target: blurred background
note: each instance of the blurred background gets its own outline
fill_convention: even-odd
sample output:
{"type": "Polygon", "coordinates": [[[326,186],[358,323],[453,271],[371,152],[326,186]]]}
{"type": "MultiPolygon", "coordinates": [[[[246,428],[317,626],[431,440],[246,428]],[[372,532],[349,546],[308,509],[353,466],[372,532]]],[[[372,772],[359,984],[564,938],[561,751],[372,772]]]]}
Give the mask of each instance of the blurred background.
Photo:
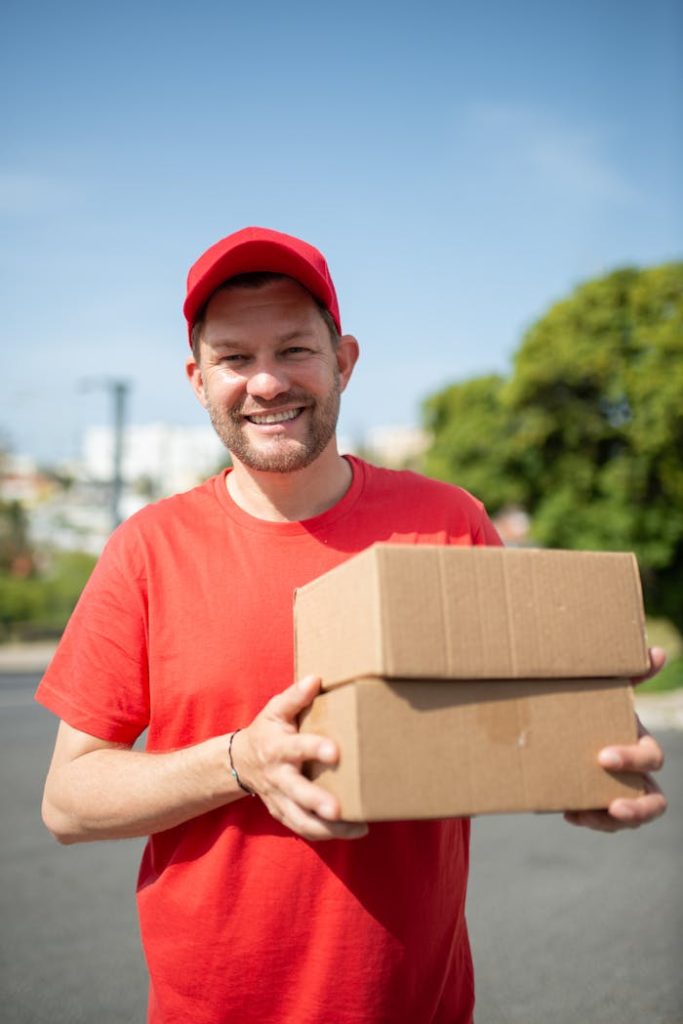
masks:
{"type": "Polygon", "coordinates": [[[265,1],[256,9],[230,3],[48,3],[8,1],[3,7],[3,149],[0,171],[2,345],[0,360],[0,629],[5,639],[37,637],[59,628],[114,523],[148,501],[193,485],[220,466],[225,456],[183,376],[186,340],[181,311],[186,270],[207,245],[240,226],[260,224],[301,235],[326,252],[339,292],[344,328],[359,336],[363,357],[342,405],[341,445],[384,464],[410,466],[468,487],[484,500],[508,542],[636,550],[652,616],[677,655],[683,611],[679,582],[683,568],[683,10],[676,0],[574,3],[348,3],[343,6],[265,1]]]}
{"type": "MultiPolygon", "coordinates": [[[[151,500],[193,485],[224,464],[225,456],[183,378],[187,343],[181,311],[187,268],[208,245],[239,227],[257,223],[302,236],[325,252],[339,293],[343,327],[358,336],[363,356],[342,403],[341,446],[389,466],[404,466],[461,484],[485,501],[507,543],[636,551],[645,589],[650,640],[667,645],[670,665],[649,687],[670,699],[683,685],[683,8],[677,0],[575,0],[574,4],[462,2],[312,4],[129,2],[108,5],[5,0],[0,17],[3,41],[0,286],[0,646],[11,653],[8,672],[39,672],[114,524],[151,500]]],[[[29,691],[11,680],[2,711],[6,719],[29,691]]]]}

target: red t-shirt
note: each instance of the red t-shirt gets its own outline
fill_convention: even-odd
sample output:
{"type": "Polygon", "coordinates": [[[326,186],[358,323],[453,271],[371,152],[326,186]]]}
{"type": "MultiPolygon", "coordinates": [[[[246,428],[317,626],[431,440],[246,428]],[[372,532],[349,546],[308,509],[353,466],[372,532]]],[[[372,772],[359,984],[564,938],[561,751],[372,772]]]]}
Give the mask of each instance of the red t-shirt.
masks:
{"type": "MultiPolygon", "coordinates": [[[[378,823],[361,840],[312,843],[300,839],[272,818],[260,800],[245,798],[149,838],[139,871],[138,900],[142,937],[151,977],[149,1021],[163,1024],[464,1024],[472,1019],[473,977],[464,913],[470,823],[464,820],[378,823]]],[[[260,521],[243,512],[229,497],[223,473],[194,490],[143,509],[115,532],[92,575],[36,698],[74,727],[103,739],[131,743],[146,729],[148,751],[173,750],[248,724],[271,696],[291,684],[293,673],[292,591],[376,541],[469,545],[500,543],[480,503],[463,491],[410,473],[377,469],[351,458],[354,475],[350,489],[337,505],[314,519],[291,523],[260,521]]]]}

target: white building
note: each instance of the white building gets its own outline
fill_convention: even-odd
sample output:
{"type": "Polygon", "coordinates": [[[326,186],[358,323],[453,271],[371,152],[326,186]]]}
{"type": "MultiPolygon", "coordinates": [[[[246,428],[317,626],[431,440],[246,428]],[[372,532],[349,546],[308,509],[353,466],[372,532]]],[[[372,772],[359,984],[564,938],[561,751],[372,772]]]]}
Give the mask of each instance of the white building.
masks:
{"type": "MultiPolygon", "coordinates": [[[[124,435],[122,469],[122,475],[126,485],[145,484],[151,497],[159,497],[189,489],[213,473],[226,458],[226,451],[211,426],[183,426],[160,423],[127,426],[124,435]]],[[[83,451],[83,469],[92,480],[111,481],[113,470],[113,431],[111,427],[89,427],[85,433],[83,451]]]]}
{"type": "Polygon", "coordinates": [[[382,465],[391,468],[400,468],[412,464],[422,456],[429,446],[430,440],[429,434],[420,428],[409,426],[395,425],[376,427],[369,431],[366,440],[367,447],[372,456],[382,465]]]}

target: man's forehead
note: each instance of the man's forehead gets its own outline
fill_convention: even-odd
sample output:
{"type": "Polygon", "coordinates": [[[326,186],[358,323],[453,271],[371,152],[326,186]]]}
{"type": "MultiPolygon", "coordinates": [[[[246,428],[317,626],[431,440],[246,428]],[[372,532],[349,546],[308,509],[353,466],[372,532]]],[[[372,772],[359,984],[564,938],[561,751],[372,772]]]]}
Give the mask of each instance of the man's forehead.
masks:
{"type": "Polygon", "coordinates": [[[225,303],[232,299],[234,305],[250,305],[249,298],[253,299],[255,305],[266,304],[271,304],[278,301],[299,302],[316,308],[317,304],[310,292],[302,285],[290,277],[280,276],[255,285],[239,279],[228,280],[215,291],[207,302],[207,311],[221,301],[225,307],[225,303]]]}
{"type": "Polygon", "coordinates": [[[290,278],[269,282],[257,288],[231,284],[216,291],[207,304],[204,320],[204,336],[208,337],[218,331],[246,328],[255,323],[272,325],[274,333],[285,334],[297,329],[315,332],[322,325],[318,305],[308,291],[290,278]]]}

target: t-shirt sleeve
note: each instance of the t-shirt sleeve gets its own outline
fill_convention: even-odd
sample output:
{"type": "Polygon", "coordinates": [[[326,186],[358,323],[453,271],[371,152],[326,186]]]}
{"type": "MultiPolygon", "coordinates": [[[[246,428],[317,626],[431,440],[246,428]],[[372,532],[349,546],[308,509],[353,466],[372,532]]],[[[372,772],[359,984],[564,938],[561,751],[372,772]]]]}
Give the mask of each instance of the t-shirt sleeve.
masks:
{"type": "Polygon", "coordinates": [[[473,536],[473,541],[476,546],[504,546],[502,539],[487,514],[485,508],[481,505],[481,515],[479,525],[473,536]]]}
{"type": "Polygon", "coordinates": [[[143,558],[138,554],[133,531],[124,524],[111,538],[82,594],[51,663],[37,690],[36,700],[75,728],[102,739],[132,744],[149,723],[149,681],[147,647],[148,624],[146,572],[143,558]]]}

